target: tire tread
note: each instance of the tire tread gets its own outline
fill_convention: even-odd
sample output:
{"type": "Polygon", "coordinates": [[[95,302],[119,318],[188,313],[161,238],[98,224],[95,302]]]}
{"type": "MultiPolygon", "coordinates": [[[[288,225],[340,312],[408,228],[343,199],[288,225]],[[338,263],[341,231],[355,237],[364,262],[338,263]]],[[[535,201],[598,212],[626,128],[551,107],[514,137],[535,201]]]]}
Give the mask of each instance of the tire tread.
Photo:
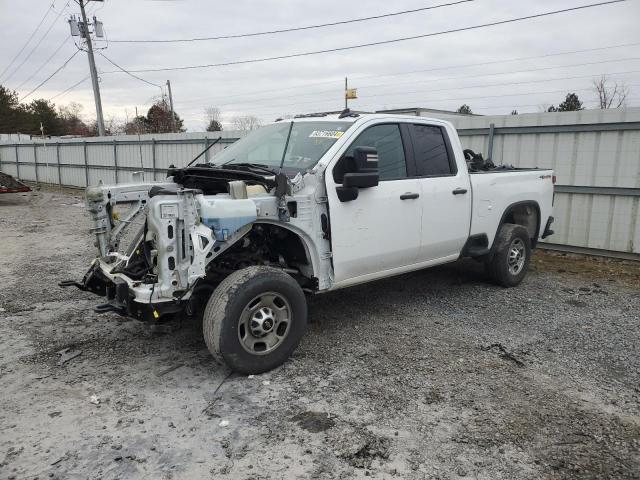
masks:
{"type": "MultiPolygon", "coordinates": [[[[280,277],[285,281],[295,283],[296,287],[300,288],[288,274],[277,268],[265,266],[251,266],[232,273],[223,280],[214,291],[208,301],[203,316],[203,334],[205,342],[210,352],[216,361],[221,364],[227,363],[221,350],[221,338],[224,319],[227,315],[227,310],[236,295],[237,290],[247,283],[250,280],[265,277],[272,279],[275,277],[280,277]]],[[[306,322],[306,318],[298,320],[306,322]]]]}
{"type": "Polygon", "coordinates": [[[526,273],[531,257],[531,241],[527,229],[521,225],[516,224],[505,223],[501,227],[494,241],[494,246],[492,254],[488,262],[485,263],[485,271],[490,279],[495,283],[504,287],[512,287],[518,285],[526,273]],[[504,257],[505,251],[509,246],[513,238],[518,236],[521,237],[525,242],[527,254],[526,264],[523,270],[524,272],[521,279],[514,283],[513,279],[509,274],[505,272],[504,257]]]}

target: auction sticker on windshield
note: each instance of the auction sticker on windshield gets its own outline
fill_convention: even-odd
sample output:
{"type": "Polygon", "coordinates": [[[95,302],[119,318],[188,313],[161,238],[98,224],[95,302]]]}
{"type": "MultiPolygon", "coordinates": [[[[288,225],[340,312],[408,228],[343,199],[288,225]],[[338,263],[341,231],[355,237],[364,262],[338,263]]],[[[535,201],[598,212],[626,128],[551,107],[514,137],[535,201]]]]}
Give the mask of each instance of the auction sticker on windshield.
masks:
{"type": "Polygon", "coordinates": [[[309,136],[309,138],[332,138],[337,139],[341,137],[344,133],[344,132],[336,130],[314,130],[309,136]]]}

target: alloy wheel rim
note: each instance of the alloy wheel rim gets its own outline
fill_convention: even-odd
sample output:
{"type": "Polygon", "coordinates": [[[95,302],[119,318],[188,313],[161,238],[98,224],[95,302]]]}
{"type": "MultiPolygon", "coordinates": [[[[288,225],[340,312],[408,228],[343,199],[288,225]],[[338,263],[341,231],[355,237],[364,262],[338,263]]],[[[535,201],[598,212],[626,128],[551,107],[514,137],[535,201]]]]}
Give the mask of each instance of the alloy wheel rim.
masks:
{"type": "Polygon", "coordinates": [[[515,238],[511,243],[509,247],[508,253],[507,264],[510,275],[518,275],[523,269],[525,264],[526,258],[526,248],[524,242],[519,238],[515,238]]]}

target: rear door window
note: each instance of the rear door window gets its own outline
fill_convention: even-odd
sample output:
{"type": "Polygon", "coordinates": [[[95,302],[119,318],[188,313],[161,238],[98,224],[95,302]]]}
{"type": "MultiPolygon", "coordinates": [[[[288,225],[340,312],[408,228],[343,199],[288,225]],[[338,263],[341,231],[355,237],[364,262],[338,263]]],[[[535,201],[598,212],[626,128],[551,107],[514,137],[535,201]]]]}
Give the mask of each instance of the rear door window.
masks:
{"type": "Polygon", "coordinates": [[[415,124],[410,124],[409,129],[413,145],[416,168],[416,176],[444,176],[456,174],[457,170],[455,164],[451,155],[449,146],[442,128],[438,126],[415,124]]]}

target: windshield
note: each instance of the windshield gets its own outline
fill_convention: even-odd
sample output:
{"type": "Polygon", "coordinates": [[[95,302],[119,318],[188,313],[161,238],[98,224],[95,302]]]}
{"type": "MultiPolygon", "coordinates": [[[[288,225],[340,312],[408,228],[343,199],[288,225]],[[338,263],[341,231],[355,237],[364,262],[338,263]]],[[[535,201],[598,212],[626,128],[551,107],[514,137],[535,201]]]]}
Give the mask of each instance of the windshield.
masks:
{"type": "Polygon", "coordinates": [[[282,164],[285,171],[297,172],[307,170],[313,167],[334,143],[338,140],[349,127],[352,122],[308,122],[282,122],[266,126],[252,132],[213,157],[212,162],[217,165],[228,164],[247,163],[260,164],[277,168],[282,164]]]}

